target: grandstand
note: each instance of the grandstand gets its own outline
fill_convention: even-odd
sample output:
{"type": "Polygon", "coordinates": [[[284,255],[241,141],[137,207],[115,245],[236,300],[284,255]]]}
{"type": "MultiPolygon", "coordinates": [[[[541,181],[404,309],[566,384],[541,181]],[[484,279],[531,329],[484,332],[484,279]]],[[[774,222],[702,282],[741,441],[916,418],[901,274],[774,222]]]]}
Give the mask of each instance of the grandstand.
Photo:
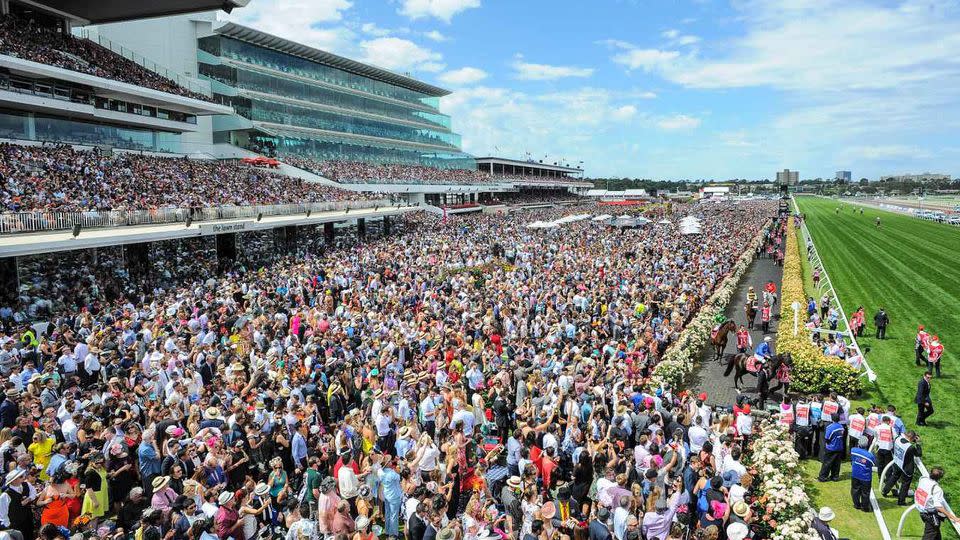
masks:
{"type": "Polygon", "coordinates": [[[150,260],[164,250],[215,258],[217,268],[228,268],[236,261],[258,262],[264,244],[285,253],[316,238],[339,244],[336,232],[346,230],[361,238],[369,231],[390,232],[391,218],[423,209],[436,213],[478,211],[487,206],[565,204],[584,192],[581,169],[492,158],[478,161],[463,151],[450,117],[439,111],[439,98],[450,92],[422,81],[312,48],[233,23],[221,23],[211,9],[231,10],[246,4],[246,0],[182,0],[145,3],[9,0],[0,7],[0,280],[19,280],[21,264],[30,276],[42,254],[69,251],[81,260],[101,260],[87,248],[111,250],[128,271],[150,267],[150,260]]]}

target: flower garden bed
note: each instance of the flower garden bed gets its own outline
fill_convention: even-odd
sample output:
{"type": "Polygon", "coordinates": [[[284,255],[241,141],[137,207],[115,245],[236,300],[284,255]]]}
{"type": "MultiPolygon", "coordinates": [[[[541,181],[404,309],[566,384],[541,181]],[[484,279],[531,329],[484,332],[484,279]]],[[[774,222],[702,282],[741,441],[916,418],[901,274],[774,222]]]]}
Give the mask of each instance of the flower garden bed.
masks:
{"type": "Polygon", "coordinates": [[[799,302],[803,307],[800,312],[800,322],[797,335],[789,331],[779,332],[777,339],[777,353],[791,353],[793,361],[791,390],[803,394],[821,393],[833,391],[846,396],[858,395],[862,388],[859,373],[842,359],[826,356],[813,344],[811,332],[805,325],[808,319],[806,311],[807,299],[804,288],[802,265],[802,257],[793,219],[787,223],[785,254],[781,290],[781,321],[792,321],[794,314],[791,306],[794,301],[799,302]]]}

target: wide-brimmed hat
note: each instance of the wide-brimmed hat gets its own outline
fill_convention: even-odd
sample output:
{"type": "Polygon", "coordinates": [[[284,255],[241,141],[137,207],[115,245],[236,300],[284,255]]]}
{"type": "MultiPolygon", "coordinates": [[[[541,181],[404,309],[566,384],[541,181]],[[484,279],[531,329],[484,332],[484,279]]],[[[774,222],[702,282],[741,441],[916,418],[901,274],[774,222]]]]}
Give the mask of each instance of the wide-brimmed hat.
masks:
{"type": "Polygon", "coordinates": [[[7,473],[5,477],[5,482],[8,484],[13,482],[25,475],[26,471],[23,469],[18,468],[14,468],[14,469],[7,473]]]}
{"type": "Polygon", "coordinates": [[[263,496],[270,492],[270,486],[265,483],[258,483],[254,489],[254,494],[258,496],[263,496]]]}
{"type": "Polygon", "coordinates": [[[522,483],[521,478],[517,476],[512,476],[507,479],[506,485],[512,489],[519,489],[522,483]]]}
{"type": "Polygon", "coordinates": [[[234,493],[231,491],[223,491],[218,497],[218,504],[222,506],[232,501],[234,497],[234,493]]]}
{"type": "Polygon", "coordinates": [[[743,518],[748,514],[749,510],[749,505],[745,502],[741,500],[736,502],[733,506],[733,510],[734,514],[742,518],[743,518]]]}
{"type": "Polygon", "coordinates": [[[357,530],[361,530],[365,529],[369,526],[370,522],[369,518],[365,516],[361,516],[356,519],[355,525],[357,530]]]}
{"type": "Polygon", "coordinates": [[[749,534],[749,530],[748,526],[741,522],[736,522],[729,524],[726,530],[728,540],[744,540],[749,534]]]}
{"type": "Polygon", "coordinates": [[[445,528],[437,533],[437,540],[453,540],[455,537],[455,531],[449,528],[445,528]]]}
{"type": "Polygon", "coordinates": [[[407,426],[403,426],[405,427],[400,428],[398,434],[400,438],[406,438],[409,436],[411,429],[407,426]]]}
{"type": "Polygon", "coordinates": [[[169,483],[171,479],[167,476],[160,476],[153,479],[152,484],[154,491],[158,491],[164,489],[169,483]]]}
{"type": "Polygon", "coordinates": [[[214,420],[222,418],[220,410],[216,407],[210,407],[205,410],[204,414],[204,418],[208,420],[214,420]]]}
{"type": "Polygon", "coordinates": [[[819,509],[818,515],[819,519],[824,522],[828,522],[833,520],[835,518],[835,514],[833,510],[829,507],[825,506],[819,509]]]}

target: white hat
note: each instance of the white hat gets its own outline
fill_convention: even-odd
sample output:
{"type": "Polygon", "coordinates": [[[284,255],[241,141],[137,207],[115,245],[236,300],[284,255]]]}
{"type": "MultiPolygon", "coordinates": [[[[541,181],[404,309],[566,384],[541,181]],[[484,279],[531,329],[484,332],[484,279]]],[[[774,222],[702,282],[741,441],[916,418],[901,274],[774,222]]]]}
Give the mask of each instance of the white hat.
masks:
{"type": "Polygon", "coordinates": [[[234,497],[234,493],[230,491],[224,491],[219,495],[218,500],[219,505],[224,505],[230,502],[234,497]]]}
{"type": "Polygon", "coordinates": [[[7,484],[11,483],[20,478],[26,474],[25,470],[19,468],[15,468],[6,474],[5,480],[7,484]]]}
{"type": "Polygon", "coordinates": [[[519,488],[521,485],[521,478],[518,476],[512,476],[508,478],[506,483],[510,488],[515,489],[519,488]]]}
{"type": "Polygon", "coordinates": [[[368,527],[370,523],[369,517],[364,516],[359,516],[356,521],[355,524],[357,530],[362,530],[368,527]]]}
{"type": "Polygon", "coordinates": [[[764,336],[764,342],[769,342],[771,341],[771,337],[770,336],[766,336],[765,338],[764,336]]]}
{"type": "Polygon", "coordinates": [[[819,519],[824,522],[829,522],[835,518],[835,512],[829,507],[825,506],[820,509],[818,515],[819,519]]]}
{"type": "Polygon", "coordinates": [[[740,522],[734,522],[729,525],[726,530],[727,536],[729,540],[744,540],[749,533],[749,529],[744,523],[740,522]]]}
{"type": "Polygon", "coordinates": [[[258,496],[263,496],[270,492],[270,486],[265,483],[258,483],[254,489],[254,494],[258,496]]]}

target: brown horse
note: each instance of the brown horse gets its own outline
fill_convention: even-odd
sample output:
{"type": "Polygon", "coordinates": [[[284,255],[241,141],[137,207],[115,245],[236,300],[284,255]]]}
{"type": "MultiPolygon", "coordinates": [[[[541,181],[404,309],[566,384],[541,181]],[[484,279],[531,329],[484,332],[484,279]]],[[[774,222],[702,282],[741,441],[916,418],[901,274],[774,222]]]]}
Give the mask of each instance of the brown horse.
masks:
{"type": "MultiPolygon", "coordinates": [[[[730,375],[735,369],[735,388],[740,391],[743,375],[748,374],[756,376],[756,372],[752,372],[747,369],[747,362],[752,355],[749,353],[730,354],[727,359],[727,366],[724,373],[725,377],[730,375]]],[[[788,368],[792,367],[792,358],[790,353],[773,355],[763,366],[771,375],[771,379],[775,379],[781,364],[785,364],[788,368]]],[[[783,387],[783,383],[777,379],[778,385],[770,390],[772,392],[783,387]]]]}
{"type": "Polygon", "coordinates": [[[714,360],[721,361],[725,349],[728,341],[728,335],[732,332],[736,332],[736,324],[732,319],[728,319],[720,325],[711,338],[711,343],[713,344],[715,353],[714,360]]]}
{"type": "Polygon", "coordinates": [[[744,311],[747,323],[747,327],[750,331],[754,329],[754,320],[758,311],[756,307],[755,303],[748,301],[744,306],[744,311]]]}

